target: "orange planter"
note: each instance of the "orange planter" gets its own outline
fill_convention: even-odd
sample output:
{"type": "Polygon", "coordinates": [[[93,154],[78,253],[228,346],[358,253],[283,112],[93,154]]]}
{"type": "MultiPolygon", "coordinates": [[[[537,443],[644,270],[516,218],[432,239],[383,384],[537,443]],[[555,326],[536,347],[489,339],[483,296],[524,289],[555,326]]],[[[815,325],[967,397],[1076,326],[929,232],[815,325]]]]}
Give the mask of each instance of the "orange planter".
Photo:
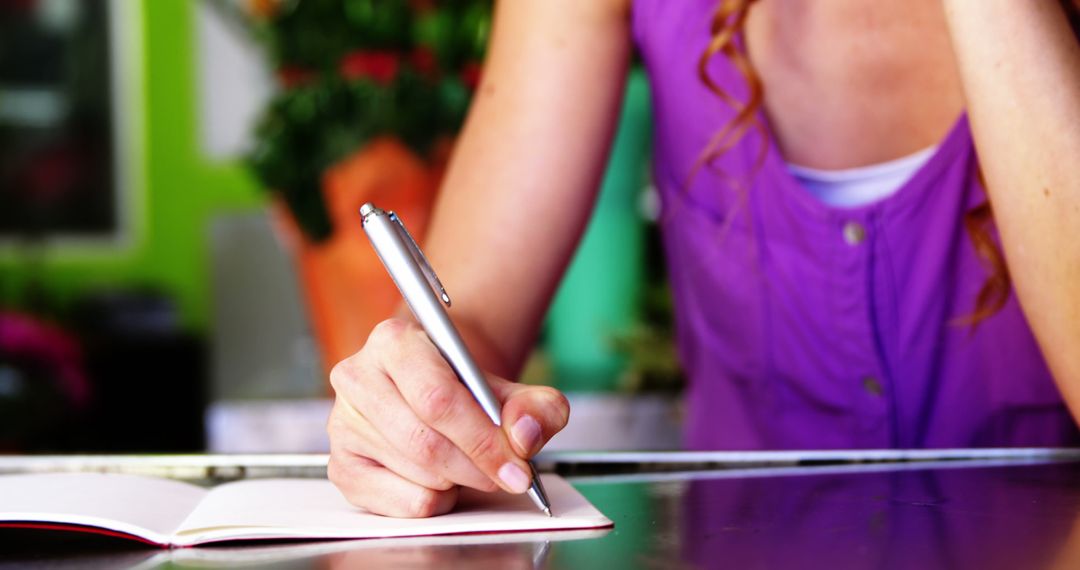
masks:
{"type": "Polygon", "coordinates": [[[362,346],[374,325],[392,315],[401,302],[401,297],[364,234],[358,212],[361,205],[370,201],[384,209],[396,211],[406,222],[415,238],[422,241],[434,199],[441,168],[429,166],[397,140],[379,138],[327,171],[323,180],[324,198],[333,227],[333,235],[323,243],[315,244],[303,237],[283,204],[276,205],[275,209],[295,256],[313,330],[322,352],[324,370],[328,372],[336,363],[357,351],[362,346]]]}

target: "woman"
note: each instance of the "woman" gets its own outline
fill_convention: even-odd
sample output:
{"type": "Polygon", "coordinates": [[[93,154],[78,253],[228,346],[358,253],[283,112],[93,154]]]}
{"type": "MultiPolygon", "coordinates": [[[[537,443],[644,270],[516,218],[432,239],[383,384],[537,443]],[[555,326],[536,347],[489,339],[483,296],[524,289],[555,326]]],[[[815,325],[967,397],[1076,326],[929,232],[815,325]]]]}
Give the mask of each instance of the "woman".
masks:
{"type": "Polygon", "coordinates": [[[652,81],[656,129],[655,178],[664,200],[663,228],[675,298],[680,354],[689,377],[687,445],[701,449],[910,447],[1070,444],[1078,435],[1064,403],[1080,412],[1080,54],[1064,3],[1054,0],[914,0],[910,2],[743,0],[516,0],[499,4],[485,75],[446,180],[426,249],[456,303],[453,317],[504,403],[502,429],[493,427],[416,325],[404,318],[381,323],[360,352],[340,364],[331,376],[338,398],[329,425],[332,448],[329,476],[352,502],[375,512],[398,516],[430,516],[451,509],[459,486],[520,493],[528,486],[524,462],[567,422],[569,407],[557,390],[512,384],[589,213],[605,160],[633,40],[640,51],[652,81]]]}

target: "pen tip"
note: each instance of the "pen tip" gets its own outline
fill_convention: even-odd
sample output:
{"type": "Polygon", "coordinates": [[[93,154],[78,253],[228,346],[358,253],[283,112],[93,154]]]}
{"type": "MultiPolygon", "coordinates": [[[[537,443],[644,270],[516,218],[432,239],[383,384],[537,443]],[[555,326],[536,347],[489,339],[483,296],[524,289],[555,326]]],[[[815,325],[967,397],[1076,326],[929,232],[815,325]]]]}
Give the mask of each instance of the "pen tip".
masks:
{"type": "Polygon", "coordinates": [[[546,508],[543,508],[544,513],[549,517],[553,517],[550,508],[544,507],[546,508]]]}

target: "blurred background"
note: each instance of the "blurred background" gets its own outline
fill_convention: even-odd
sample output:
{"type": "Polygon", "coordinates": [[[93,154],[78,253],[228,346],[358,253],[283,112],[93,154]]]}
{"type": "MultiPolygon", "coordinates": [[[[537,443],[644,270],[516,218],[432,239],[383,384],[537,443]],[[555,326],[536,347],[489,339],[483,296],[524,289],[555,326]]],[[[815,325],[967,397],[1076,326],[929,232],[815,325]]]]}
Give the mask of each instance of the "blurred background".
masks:
{"type": "MultiPolygon", "coordinates": [[[[363,236],[356,211],[366,200],[397,211],[421,240],[445,163],[480,76],[492,11],[487,0],[0,0],[0,452],[325,452],[324,426],[332,397],[325,371],[361,346],[372,325],[388,316],[400,298],[363,236]]],[[[664,266],[653,222],[659,209],[649,182],[649,92],[642,71],[634,69],[628,81],[618,134],[591,224],[554,302],[522,381],[551,384],[569,393],[573,409],[571,424],[551,445],[557,448],[665,449],[678,447],[680,374],[674,354],[664,266]]]]}

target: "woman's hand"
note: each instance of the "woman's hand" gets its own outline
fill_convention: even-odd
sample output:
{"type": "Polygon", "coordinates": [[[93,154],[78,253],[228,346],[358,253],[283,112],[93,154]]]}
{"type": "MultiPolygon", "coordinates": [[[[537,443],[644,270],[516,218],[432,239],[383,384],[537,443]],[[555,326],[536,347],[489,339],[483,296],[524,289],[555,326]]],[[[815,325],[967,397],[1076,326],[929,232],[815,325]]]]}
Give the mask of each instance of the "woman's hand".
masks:
{"type": "Polygon", "coordinates": [[[502,407],[502,428],[493,424],[418,325],[404,319],[390,319],[377,326],[362,349],[336,366],[330,376],[337,397],[328,424],[331,448],[328,476],[351,503],[377,514],[399,517],[426,517],[448,512],[456,501],[458,485],[491,492],[500,489],[513,493],[524,493],[530,485],[530,473],[526,460],[536,454],[549,439],[566,425],[570,413],[567,399],[552,387],[519,385],[489,374],[488,381],[502,407]]]}

